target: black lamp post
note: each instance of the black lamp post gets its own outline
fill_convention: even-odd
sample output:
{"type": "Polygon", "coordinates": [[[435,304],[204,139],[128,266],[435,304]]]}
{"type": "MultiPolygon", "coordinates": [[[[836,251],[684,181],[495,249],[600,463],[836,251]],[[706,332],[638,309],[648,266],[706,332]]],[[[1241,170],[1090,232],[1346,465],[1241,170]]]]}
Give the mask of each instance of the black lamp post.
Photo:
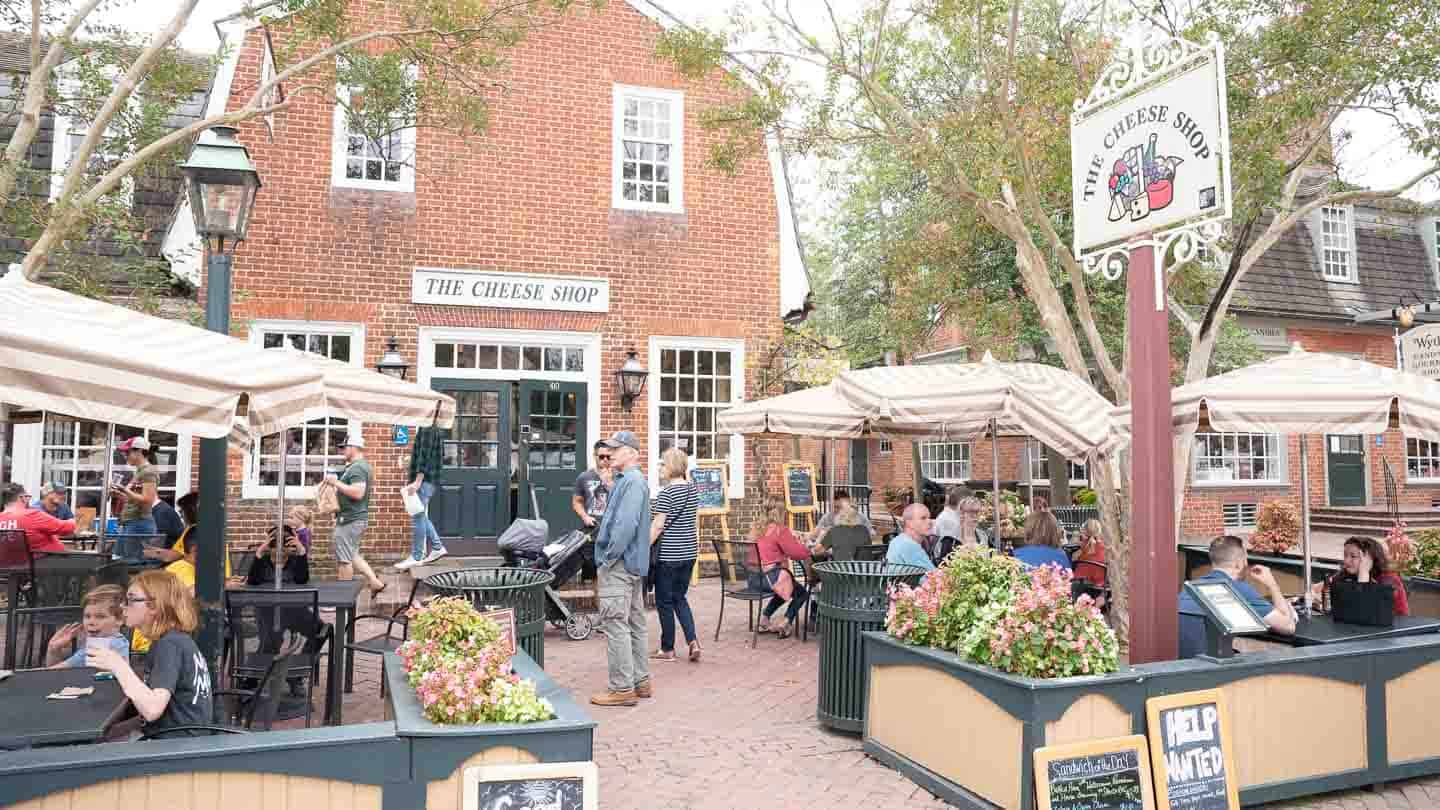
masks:
{"type": "Polygon", "coordinates": [[[620,368],[615,373],[620,391],[622,411],[630,411],[634,402],[642,394],[648,375],[648,370],[639,362],[636,351],[632,350],[627,352],[627,358],[620,368]]]}
{"type": "MultiPolygon", "coordinates": [[[[262,183],[246,149],[235,138],[237,128],[216,125],[199,137],[182,169],[187,179],[187,192],[197,232],[205,241],[208,253],[206,285],[206,329],[229,335],[232,256],[226,252],[227,240],[231,251],[246,235],[256,194],[262,183]]],[[[227,439],[223,437],[200,441],[198,556],[196,576],[196,596],[201,610],[200,647],[215,674],[221,643],[224,555],[227,439]]]]}
{"type": "Polygon", "coordinates": [[[386,351],[375,367],[378,372],[403,381],[407,378],[408,371],[410,366],[399,352],[397,339],[393,335],[387,339],[386,351]]]}

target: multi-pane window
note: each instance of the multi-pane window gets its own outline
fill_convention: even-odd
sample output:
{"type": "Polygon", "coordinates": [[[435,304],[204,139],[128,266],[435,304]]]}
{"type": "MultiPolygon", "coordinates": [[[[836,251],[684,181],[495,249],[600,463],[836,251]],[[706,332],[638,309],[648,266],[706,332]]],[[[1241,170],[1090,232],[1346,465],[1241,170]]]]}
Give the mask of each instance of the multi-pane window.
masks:
{"type": "Polygon", "coordinates": [[[966,481],[971,477],[971,459],[972,447],[971,443],[951,442],[925,442],[920,445],[920,453],[922,476],[941,483],[966,481]]]}
{"type": "Polygon", "coordinates": [[[1226,503],[1222,507],[1224,529],[1240,529],[1255,528],[1258,504],[1253,502],[1247,503],[1226,503]]]}
{"type": "Polygon", "coordinates": [[[454,391],[458,412],[453,428],[445,432],[442,448],[442,467],[449,469],[497,469],[500,463],[500,394],[495,391],[454,391]]]}
{"type": "MultiPolygon", "coordinates": [[[[180,465],[179,453],[180,443],[176,434],[47,414],[44,418],[41,461],[41,481],[59,483],[69,488],[69,502],[87,529],[89,520],[99,516],[105,486],[104,477],[107,434],[113,429],[110,446],[115,447],[134,436],[144,436],[150,441],[152,462],[159,474],[158,493],[161,499],[173,504],[177,494],[180,465]]],[[[112,482],[127,482],[135,469],[127,464],[123,453],[116,450],[111,461],[112,482]]]]}
{"type": "Polygon", "coordinates": [[[1283,447],[1279,434],[1223,433],[1196,433],[1194,449],[1194,479],[1196,483],[1253,482],[1283,482],[1283,447]]]}
{"type": "Polygon", "coordinates": [[[681,209],[683,95],[673,91],[617,86],[615,92],[614,147],[615,174],[614,205],[618,207],[677,211],[681,209]]]}
{"type": "MultiPolygon", "coordinates": [[[[1035,483],[1049,483],[1049,459],[1048,448],[1042,443],[1031,438],[1028,442],[1028,457],[1030,469],[1030,482],[1035,483]]],[[[1082,463],[1076,463],[1067,459],[1067,466],[1071,484],[1083,484],[1088,482],[1088,472],[1087,465],[1082,463]]]]}
{"type": "Polygon", "coordinates": [[[893,444],[891,439],[879,439],[879,452],[881,456],[891,455],[893,452],[893,444]]]}
{"type": "MultiPolygon", "coordinates": [[[[287,487],[314,487],[329,473],[338,473],[344,467],[343,446],[347,434],[360,429],[359,424],[338,416],[326,415],[285,431],[285,483],[287,487]]],[[[287,348],[316,354],[337,361],[359,365],[362,359],[362,338],[357,327],[333,324],[315,324],[261,325],[252,327],[260,344],[266,349],[287,348]]],[[[262,437],[254,451],[249,482],[266,488],[278,486],[281,468],[281,432],[262,437]]]]}
{"type": "Polygon", "coordinates": [[[584,348],[577,346],[530,346],[519,344],[436,342],[434,346],[434,368],[560,372],[584,372],[584,348]]]}
{"type": "Polygon", "coordinates": [[[1406,452],[1407,480],[1440,480],[1440,443],[1420,439],[1408,438],[1406,442],[1406,452]]]}
{"type": "MultiPolygon", "coordinates": [[[[61,78],[60,91],[65,103],[55,111],[53,123],[52,161],[50,200],[57,200],[62,192],[66,175],[90,129],[90,121],[86,113],[93,104],[83,100],[81,96],[94,91],[76,78],[61,78]]],[[[108,127],[92,150],[85,173],[97,179],[122,159],[118,143],[119,132],[113,127],[108,127]]],[[[134,178],[126,176],[110,197],[128,206],[133,200],[134,178]]],[[[127,113],[135,113],[137,102],[134,95],[127,104],[127,113]]]]}
{"type": "Polygon", "coordinates": [[[1353,281],[1352,256],[1350,209],[1336,206],[1326,206],[1321,208],[1321,221],[1322,275],[1329,280],[1353,281]]]}
{"type": "Polygon", "coordinates": [[[359,123],[365,100],[359,87],[336,86],[336,105],[333,125],[334,151],[332,166],[332,185],[382,190],[414,191],[413,165],[415,142],[415,128],[402,116],[393,116],[385,132],[368,132],[359,123]]]}
{"type": "Polygon", "coordinates": [[[659,353],[658,434],[657,454],[677,445],[696,460],[730,460],[731,437],[718,431],[715,414],[734,405],[736,395],[735,372],[739,369],[730,350],[701,348],[662,348],[659,353]]]}
{"type": "Polygon", "coordinates": [[[577,428],[579,417],[577,409],[577,395],[571,392],[532,390],[530,394],[529,412],[528,463],[529,470],[575,470],[577,458],[577,428]]]}

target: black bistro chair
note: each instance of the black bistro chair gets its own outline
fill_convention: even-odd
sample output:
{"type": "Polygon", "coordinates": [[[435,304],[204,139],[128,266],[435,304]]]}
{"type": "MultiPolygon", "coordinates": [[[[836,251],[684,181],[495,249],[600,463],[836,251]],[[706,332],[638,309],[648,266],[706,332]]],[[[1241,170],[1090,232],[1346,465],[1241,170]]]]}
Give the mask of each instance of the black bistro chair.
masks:
{"type": "Polygon", "coordinates": [[[261,730],[268,731],[272,729],[285,688],[286,675],[299,655],[303,654],[301,647],[304,642],[297,639],[282,652],[272,657],[264,675],[255,689],[229,689],[213,691],[216,724],[179,726],[153,732],[142,736],[141,740],[162,739],[179,736],[207,736],[248,733],[258,724],[261,730]]]}
{"type": "MultiPolygon", "coordinates": [[[[395,652],[408,638],[408,611],[420,594],[423,581],[415,578],[407,600],[388,613],[375,613],[358,615],[352,619],[346,629],[346,634],[341,638],[354,638],[353,631],[357,623],[363,620],[385,621],[385,629],[383,633],[366,639],[344,644],[348,653],[374,655],[382,656],[387,653],[395,652]]],[[[383,671],[380,680],[380,695],[383,699],[387,691],[383,671]]]]}
{"type": "Polygon", "coordinates": [[[1103,614],[1109,615],[1112,593],[1108,583],[1108,568],[1106,564],[1087,560],[1074,561],[1074,576],[1071,584],[1072,598],[1077,598],[1083,594],[1087,594],[1096,599],[1104,597],[1105,603],[1101,609],[1103,614]],[[1094,584],[1086,575],[1093,576],[1098,575],[1108,584],[1103,586],[1094,584]]]}
{"type": "Polygon", "coordinates": [[[757,603],[768,600],[774,595],[763,575],[757,544],[752,542],[712,540],[721,574],[722,601],[715,637],[718,642],[726,599],[734,599],[747,602],[750,628],[752,633],[752,649],[757,645],[758,639],[757,603]]]}
{"type": "Polygon", "coordinates": [[[233,589],[225,591],[225,611],[232,640],[228,664],[229,682],[234,689],[242,683],[260,683],[269,675],[272,661],[282,650],[297,644],[302,648],[292,655],[283,673],[286,680],[299,680],[304,683],[305,717],[306,727],[311,725],[313,689],[318,678],[320,654],[327,643],[333,643],[333,627],[319,619],[318,591],[314,589],[277,589],[258,587],[243,589],[233,589]]]}
{"type": "Polygon", "coordinates": [[[870,533],[864,526],[835,526],[827,530],[820,542],[831,551],[831,560],[838,561],[852,561],[856,559],[856,553],[859,548],[870,543],[870,533]]]}
{"type": "Polygon", "coordinates": [[[876,562],[884,560],[887,552],[888,546],[884,544],[870,544],[857,547],[854,551],[854,555],[853,559],[857,561],[876,562]]]}

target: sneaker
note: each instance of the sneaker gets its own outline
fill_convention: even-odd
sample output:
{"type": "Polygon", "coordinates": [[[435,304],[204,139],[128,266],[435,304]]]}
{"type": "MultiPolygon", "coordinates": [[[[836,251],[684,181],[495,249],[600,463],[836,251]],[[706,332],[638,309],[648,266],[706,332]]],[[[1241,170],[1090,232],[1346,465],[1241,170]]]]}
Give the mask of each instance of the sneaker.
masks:
{"type": "Polygon", "coordinates": [[[448,555],[448,550],[441,548],[433,551],[419,562],[422,564],[430,564],[448,555]]]}
{"type": "Polygon", "coordinates": [[[412,557],[406,557],[394,565],[394,569],[402,571],[407,570],[423,562],[412,557]]]}
{"type": "Polygon", "coordinates": [[[600,706],[634,706],[638,703],[636,690],[617,691],[609,690],[597,693],[591,697],[591,703],[600,706]]]}
{"type": "Polygon", "coordinates": [[[633,691],[636,696],[640,698],[653,698],[653,693],[652,680],[648,678],[636,685],[633,691]]]}

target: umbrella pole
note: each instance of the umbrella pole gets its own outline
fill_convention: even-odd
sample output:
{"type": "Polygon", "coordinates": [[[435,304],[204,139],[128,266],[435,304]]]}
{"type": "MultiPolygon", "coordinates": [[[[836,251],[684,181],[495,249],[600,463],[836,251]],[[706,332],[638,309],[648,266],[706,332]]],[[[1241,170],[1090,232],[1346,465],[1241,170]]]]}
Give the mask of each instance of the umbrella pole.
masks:
{"type": "Polygon", "coordinates": [[[997,420],[993,418],[990,421],[990,427],[992,450],[992,526],[993,530],[992,545],[997,550],[1003,549],[1001,526],[1001,512],[999,479],[998,475],[999,461],[997,420]]]}
{"type": "Polygon", "coordinates": [[[1303,559],[1302,595],[1300,613],[1304,618],[1311,616],[1311,608],[1308,596],[1311,587],[1312,559],[1308,478],[1309,473],[1308,466],[1307,437],[1303,432],[1299,437],[1301,485],[1301,532],[1303,559]]]}
{"type": "Polygon", "coordinates": [[[282,586],[284,559],[284,544],[283,540],[285,513],[286,481],[288,474],[288,447],[289,427],[281,431],[280,440],[280,470],[278,480],[278,505],[277,530],[275,547],[272,553],[272,560],[275,566],[274,588],[279,591],[282,586]]]}
{"type": "Polygon", "coordinates": [[[110,489],[113,464],[114,442],[114,424],[108,424],[105,445],[105,455],[103,465],[103,476],[100,491],[101,497],[99,507],[100,520],[98,529],[97,550],[104,549],[108,523],[110,515],[111,494],[110,489]]]}

